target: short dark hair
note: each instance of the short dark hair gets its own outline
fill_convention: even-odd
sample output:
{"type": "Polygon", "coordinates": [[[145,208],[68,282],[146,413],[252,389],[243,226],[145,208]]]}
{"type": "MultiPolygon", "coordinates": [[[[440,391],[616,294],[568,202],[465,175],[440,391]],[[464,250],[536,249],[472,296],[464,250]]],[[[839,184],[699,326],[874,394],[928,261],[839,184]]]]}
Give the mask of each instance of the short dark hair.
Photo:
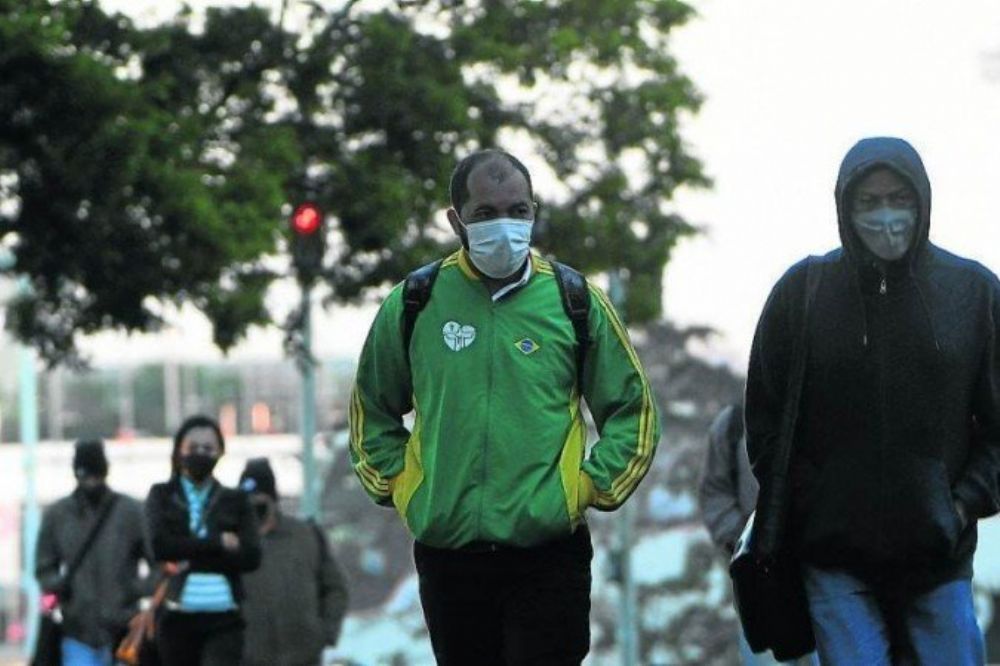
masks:
{"type": "Polygon", "coordinates": [[[206,427],[212,429],[215,433],[218,439],[220,447],[220,452],[225,453],[225,440],[218,422],[210,417],[203,415],[196,415],[188,418],[181,424],[174,436],[173,443],[173,449],[171,458],[172,472],[175,476],[180,473],[180,448],[187,434],[192,430],[196,428],[206,427]]]}
{"type": "Polygon", "coordinates": [[[450,197],[452,206],[459,214],[463,206],[467,203],[469,198],[468,181],[469,174],[478,166],[489,161],[500,159],[506,161],[524,176],[529,189],[529,197],[533,198],[533,188],[530,173],[523,163],[511,154],[499,149],[486,149],[471,154],[461,160],[453,172],[450,182],[450,197]]]}

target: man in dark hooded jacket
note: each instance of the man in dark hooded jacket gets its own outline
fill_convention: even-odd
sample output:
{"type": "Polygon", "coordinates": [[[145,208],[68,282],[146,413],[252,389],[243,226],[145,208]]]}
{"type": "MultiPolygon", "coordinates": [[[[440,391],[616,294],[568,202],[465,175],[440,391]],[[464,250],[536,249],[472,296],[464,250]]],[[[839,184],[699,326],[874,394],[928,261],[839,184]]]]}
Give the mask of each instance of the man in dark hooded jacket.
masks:
{"type": "Polygon", "coordinates": [[[776,285],[761,316],[751,354],[745,407],[749,457],[764,493],[772,477],[771,462],[784,408],[794,339],[805,331],[806,368],[792,453],[787,541],[801,562],[819,655],[823,664],[982,664],[983,642],[973,612],[971,581],[977,519],[997,513],[1000,503],[1000,284],[994,274],[977,263],[946,252],[928,241],[931,205],[930,183],[918,153],[902,139],[863,139],[845,156],[835,190],[842,247],[815,261],[821,276],[807,319],[803,320],[806,261],[794,265],[776,285]]]}

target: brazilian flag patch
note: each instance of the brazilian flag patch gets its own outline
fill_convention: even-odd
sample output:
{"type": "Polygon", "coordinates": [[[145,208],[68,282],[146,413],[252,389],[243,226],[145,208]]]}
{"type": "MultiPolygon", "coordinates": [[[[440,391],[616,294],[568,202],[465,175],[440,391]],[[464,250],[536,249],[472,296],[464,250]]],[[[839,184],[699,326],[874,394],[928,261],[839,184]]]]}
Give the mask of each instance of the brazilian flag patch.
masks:
{"type": "Polygon", "coordinates": [[[515,344],[519,351],[520,351],[526,355],[529,355],[537,351],[540,347],[537,343],[529,338],[524,338],[515,343],[515,344]]]}

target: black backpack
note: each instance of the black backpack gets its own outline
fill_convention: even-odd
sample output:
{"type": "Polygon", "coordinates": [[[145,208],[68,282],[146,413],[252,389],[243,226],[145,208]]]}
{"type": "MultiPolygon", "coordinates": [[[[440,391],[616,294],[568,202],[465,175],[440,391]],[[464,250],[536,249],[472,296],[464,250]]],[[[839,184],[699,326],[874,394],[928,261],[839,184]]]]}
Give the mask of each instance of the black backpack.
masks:
{"type": "MultiPolygon", "coordinates": [[[[555,261],[550,261],[560,293],[563,309],[573,326],[577,344],[576,350],[577,384],[582,392],[583,366],[590,340],[588,328],[588,320],[590,308],[590,298],[585,277],[573,268],[555,261]]],[[[405,280],[403,291],[404,314],[403,323],[403,339],[404,349],[409,357],[410,342],[417,317],[429,300],[442,260],[437,260],[410,273],[405,280]]]]}

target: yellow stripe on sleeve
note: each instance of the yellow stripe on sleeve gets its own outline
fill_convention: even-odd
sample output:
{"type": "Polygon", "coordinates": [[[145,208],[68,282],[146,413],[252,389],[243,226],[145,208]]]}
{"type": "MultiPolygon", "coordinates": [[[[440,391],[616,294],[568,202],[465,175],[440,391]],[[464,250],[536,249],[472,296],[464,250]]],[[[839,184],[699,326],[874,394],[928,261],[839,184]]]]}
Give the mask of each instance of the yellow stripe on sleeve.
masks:
{"type": "Polygon", "coordinates": [[[364,409],[356,386],[352,394],[350,409],[351,433],[351,444],[359,460],[355,466],[360,478],[367,489],[375,495],[384,496],[388,495],[388,482],[380,477],[378,473],[370,464],[366,453],[363,447],[364,409]]]}
{"type": "Polygon", "coordinates": [[[359,411],[359,402],[356,389],[352,393],[350,407],[351,435],[351,445],[359,461],[354,467],[366,488],[370,491],[374,492],[373,486],[377,483],[377,478],[371,479],[371,470],[365,469],[365,455],[361,446],[361,434],[363,431],[363,411],[359,411]]]}
{"type": "Polygon", "coordinates": [[[613,328],[629,359],[639,376],[643,393],[638,430],[636,451],[623,473],[614,479],[609,492],[599,491],[598,496],[601,503],[617,505],[631,493],[648,470],[652,459],[651,453],[652,445],[653,421],[655,414],[650,386],[624,326],[613,307],[603,292],[591,285],[590,290],[597,300],[613,328]]]}

